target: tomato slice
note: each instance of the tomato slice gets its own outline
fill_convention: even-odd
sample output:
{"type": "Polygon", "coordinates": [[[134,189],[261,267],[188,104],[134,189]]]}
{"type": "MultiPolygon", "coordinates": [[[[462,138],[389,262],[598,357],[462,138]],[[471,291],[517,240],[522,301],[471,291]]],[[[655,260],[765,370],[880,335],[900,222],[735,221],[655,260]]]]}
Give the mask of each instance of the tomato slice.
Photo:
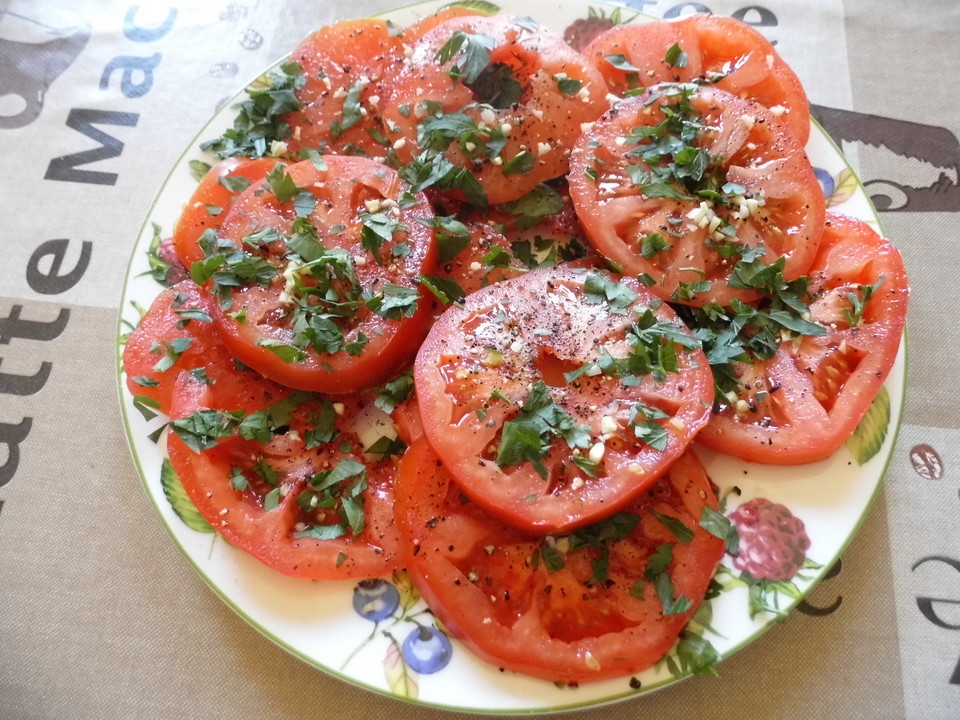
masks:
{"type": "Polygon", "coordinates": [[[857,427],[883,383],[897,355],[904,326],[909,292],[905,269],[898,251],[864,222],[830,212],[818,256],[810,273],[811,319],[827,328],[823,336],[807,336],[782,343],[770,359],[752,364],[736,363],[734,367],[739,387],[727,397],[720,397],[719,411],[697,438],[709,448],[755,462],[788,465],[819,461],[836,452],[857,427]]]}
{"type": "Polygon", "coordinates": [[[323,156],[318,163],[303,161],[271,175],[264,182],[250,187],[235,201],[223,225],[217,247],[204,247],[206,269],[211,276],[206,285],[222,300],[213,310],[213,317],[227,347],[236,357],[271,379],[299,389],[338,393],[352,392],[387,380],[409,364],[431,322],[432,296],[418,286],[419,276],[435,269],[436,255],[429,203],[420,195],[404,201],[404,188],[395,171],[373,160],[357,157],[323,156]]]}
{"type": "Polygon", "coordinates": [[[211,168],[200,182],[179,217],[173,233],[173,242],[180,259],[188,269],[192,263],[203,259],[203,253],[198,244],[199,237],[207,230],[218,230],[226,217],[236,195],[247,187],[249,183],[262,180],[279,161],[275,158],[256,158],[232,157],[221,161],[211,168]]]}
{"type": "Polygon", "coordinates": [[[721,90],[690,85],[664,85],[643,96],[622,101],[581,136],[571,158],[570,192],[582,223],[597,248],[630,275],[647,274],[656,282],[650,289],[664,299],[691,305],[728,304],[734,299],[750,302],[758,297],[752,288],[737,286],[729,277],[739,255],[762,244],[769,265],[784,257],[783,277],[789,281],[803,275],[813,262],[823,227],[825,207],[822,191],[800,145],[767,109],[721,90]]]}
{"type": "Polygon", "coordinates": [[[489,512],[529,531],[552,532],[582,526],[618,509],[651,485],[683,451],[708,418],[714,384],[705,357],[671,310],[632,279],[618,280],[600,271],[562,266],[541,270],[482,289],[467,298],[462,308],[450,307],[433,326],[415,361],[414,378],[426,438],[467,494],[489,512]]]}
{"type": "Polygon", "coordinates": [[[279,572],[295,577],[316,580],[369,577],[385,574],[400,566],[398,536],[393,519],[393,481],[399,460],[393,456],[377,463],[365,454],[358,430],[370,399],[356,395],[339,397],[336,401],[307,393],[290,391],[247,370],[237,370],[231,361],[209,364],[206,383],[187,372],[180,375],[173,398],[172,431],[167,440],[170,460],[187,493],[203,517],[232,544],[279,572]]]}
{"type": "Polygon", "coordinates": [[[221,360],[227,356],[211,320],[213,300],[190,280],[185,280],[159,294],[125,343],[123,357],[123,364],[128,389],[134,397],[143,398],[153,408],[168,415],[176,379],[183,370],[201,371],[208,362],[221,360]]]}
{"type": "Polygon", "coordinates": [[[374,19],[351,19],[325,26],[307,36],[292,54],[290,60],[300,64],[306,83],[296,92],[301,108],[284,116],[291,129],[291,136],[286,140],[287,150],[295,156],[301,149],[313,149],[323,153],[358,153],[383,157],[387,151],[383,143],[379,120],[384,94],[384,79],[398,70],[404,58],[401,39],[392,33],[387,21],[374,19]]]}
{"type": "Polygon", "coordinates": [[[603,75],[609,88],[618,94],[663,82],[705,82],[736,95],[759,103],[774,110],[802,145],[806,144],[810,129],[809,103],[799,79],[762,34],[747,24],[733,18],[711,15],[695,15],[676,20],[614,26],[596,38],[582,52],[603,75]]]}
{"type": "Polygon", "coordinates": [[[724,543],[699,526],[704,507],[718,508],[708,478],[693,453],[685,453],[645,494],[607,520],[566,537],[534,536],[496,520],[464,497],[427,443],[413,444],[401,463],[396,488],[396,513],[408,569],[418,589],[444,626],[482,658],[498,666],[553,681],[571,683],[627,675],[650,667],[666,654],[701,601],[722,556],[724,543]],[[654,513],[682,523],[691,532],[689,542],[681,543],[654,513]],[[657,577],[656,556],[670,553],[668,568],[657,577]],[[673,614],[667,614],[657,591],[659,586],[673,614]],[[616,538],[597,542],[598,537],[616,538]]]}
{"type": "Polygon", "coordinates": [[[434,28],[450,20],[467,17],[490,17],[489,13],[480,9],[457,5],[451,5],[442,8],[435,13],[424,17],[412,25],[404,29],[403,40],[405,44],[412,45],[434,28]]]}
{"type": "MultiPolygon", "coordinates": [[[[453,165],[473,172],[480,187],[465,186],[463,176],[455,187],[477,204],[496,204],[519,199],[541,182],[564,174],[568,166],[568,152],[579,134],[581,123],[592,121],[607,107],[602,77],[556,34],[525,20],[501,16],[488,18],[457,18],[439,25],[414,44],[412,56],[391,84],[383,115],[387,133],[400,161],[407,164],[421,151],[443,155],[453,165]]],[[[436,169],[441,161],[434,160],[431,165],[436,169]]]]}

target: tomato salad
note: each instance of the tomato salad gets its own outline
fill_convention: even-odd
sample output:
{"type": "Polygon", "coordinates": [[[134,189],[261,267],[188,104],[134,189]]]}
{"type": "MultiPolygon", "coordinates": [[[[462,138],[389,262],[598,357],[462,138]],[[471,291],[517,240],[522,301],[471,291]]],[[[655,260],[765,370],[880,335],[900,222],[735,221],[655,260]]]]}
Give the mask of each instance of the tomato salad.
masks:
{"type": "Polygon", "coordinates": [[[166,443],[173,468],[199,513],[233,545],[288,576],[314,580],[372,577],[406,567],[435,615],[470,648],[497,666],[567,684],[635,673],[661,660],[702,601],[723,553],[737,551],[737,538],[693,449],[696,442],[750,461],[785,465],[816,461],[834,452],[856,427],[891,368],[902,332],[908,288],[897,250],[862,222],[829,213],[803,148],[809,129],[807,100],[794,74],[762,36],[738,21],[707,16],[610,28],[580,52],[532,20],[451,7],[404,30],[382,20],[348,20],[314,31],[284,63],[248,91],[232,128],[201,146],[221,159],[203,177],[173,231],[169,278],[186,278],[161,293],[125,345],[124,368],[131,393],[171,417],[166,443]]]}

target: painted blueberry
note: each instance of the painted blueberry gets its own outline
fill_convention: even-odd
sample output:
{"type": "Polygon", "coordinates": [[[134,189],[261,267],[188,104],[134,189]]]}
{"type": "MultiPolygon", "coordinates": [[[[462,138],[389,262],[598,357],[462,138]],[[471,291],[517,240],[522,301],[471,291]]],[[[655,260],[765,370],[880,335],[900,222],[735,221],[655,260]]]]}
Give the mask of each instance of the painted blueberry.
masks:
{"type": "Polygon", "coordinates": [[[429,674],[437,672],[445,667],[449,662],[452,656],[452,646],[448,637],[434,626],[429,627],[419,626],[408,635],[403,642],[402,651],[404,659],[410,668],[421,674],[429,674]]]}
{"type": "Polygon", "coordinates": [[[399,593],[395,586],[382,579],[367,579],[360,582],[355,588],[352,601],[355,611],[362,617],[368,620],[378,622],[392,615],[398,606],[400,599],[399,593]]]}
{"type": "Polygon", "coordinates": [[[825,169],[814,167],[813,169],[816,177],[821,186],[825,197],[830,197],[833,193],[835,189],[835,181],[831,174],[825,169]]]}

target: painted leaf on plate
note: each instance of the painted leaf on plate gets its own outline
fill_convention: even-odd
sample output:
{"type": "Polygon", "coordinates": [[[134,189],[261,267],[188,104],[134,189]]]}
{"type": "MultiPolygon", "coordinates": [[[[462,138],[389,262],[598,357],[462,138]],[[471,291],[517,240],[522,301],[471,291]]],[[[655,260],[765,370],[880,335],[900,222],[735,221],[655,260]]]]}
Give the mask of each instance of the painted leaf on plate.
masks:
{"type": "Polygon", "coordinates": [[[405,698],[417,698],[419,690],[416,673],[408,666],[404,660],[400,644],[388,633],[384,633],[390,640],[386,653],[384,661],[385,678],[392,693],[405,698]]]}
{"type": "Polygon", "coordinates": [[[846,201],[855,193],[859,186],[858,180],[855,174],[848,169],[844,169],[839,174],[834,191],[826,200],[826,207],[830,208],[840,204],[846,201]]]}
{"type": "Polygon", "coordinates": [[[214,533],[213,529],[201,515],[187,495],[183,486],[169,460],[165,458],[161,468],[161,485],[165,496],[175,513],[188,527],[197,532],[206,533],[214,533]]]}
{"type": "Polygon", "coordinates": [[[880,391],[854,432],[846,441],[846,445],[860,465],[864,464],[878,452],[884,441],[889,427],[891,410],[889,394],[885,387],[881,387],[880,391]]]}
{"type": "Polygon", "coordinates": [[[400,597],[400,605],[404,610],[408,610],[414,606],[420,600],[420,594],[406,570],[401,569],[393,572],[392,577],[392,581],[399,593],[400,597]]]}

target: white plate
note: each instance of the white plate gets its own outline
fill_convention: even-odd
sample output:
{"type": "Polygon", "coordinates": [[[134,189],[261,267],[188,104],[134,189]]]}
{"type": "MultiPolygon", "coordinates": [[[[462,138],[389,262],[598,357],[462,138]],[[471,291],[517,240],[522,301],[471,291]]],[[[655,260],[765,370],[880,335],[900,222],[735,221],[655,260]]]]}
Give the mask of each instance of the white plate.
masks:
{"type": "MultiPolygon", "coordinates": [[[[277,574],[210,533],[192,529],[172,508],[161,483],[164,448],[148,437],[164,424],[164,417],[144,418],[135,408],[118,363],[122,411],[131,451],[148,494],[171,536],[203,578],[226,603],[264,635],[303,660],[345,680],[379,693],[398,695],[428,705],[460,710],[493,713],[549,711],[593,705],[643,694],[678,680],[676,647],[667,661],[636,676],[568,687],[501,671],[483,662],[453,639],[448,664],[433,673],[414,672],[404,660],[403,641],[419,627],[409,618],[423,609],[401,575],[386,580],[399,591],[387,590],[386,597],[397,599],[397,606],[379,623],[364,619],[354,609],[355,582],[320,583],[300,581],[277,574]]],[[[803,522],[810,544],[807,553],[808,567],[786,581],[765,583],[759,589],[765,600],[788,612],[833,565],[860,526],[878,490],[895,441],[905,390],[905,350],[903,346],[885,386],[888,403],[878,402],[873,410],[886,417],[887,435],[877,454],[861,463],[845,447],[827,461],[789,469],[760,466],[699,450],[711,476],[725,495],[736,485],[742,494],[729,494],[728,513],[740,504],[763,497],[780,504],[803,522]]],[[[154,237],[153,224],[169,235],[182,206],[196,186],[189,169],[190,160],[214,161],[197,150],[200,142],[217,136],[234,121],[230,102],[197,135],[164,182],[142,228],[126,274],[118,338],[139,321],[139,307],[147,308],[161,289],[149,275],[147,252],[154,237]]],[[[748,591],[728,555],[718,578],[726,588],[697,614],[701,620],[711,613],[710,626],[716,633],[695,624],[690,630],[709,640],[723,658],[757,638],[777,617],[769,611],[750,616],[748,591]]],[[[865,220],[879,229],[879,220],[864,190],[835,144],[815,125],[806,150],[833,208],[865,220]]],[[[618,6],[580,3],[537,0],[502,0],[499,8],[505,13],[531,17],[559,32],[587,16],[610,16],[618,6]]],[[[445,0],[433,0],[386,13],[393,22],[405,26],[436,10],[445,0]]],[[[620,7],[623,20],[633,13],[620,7]]]]}

